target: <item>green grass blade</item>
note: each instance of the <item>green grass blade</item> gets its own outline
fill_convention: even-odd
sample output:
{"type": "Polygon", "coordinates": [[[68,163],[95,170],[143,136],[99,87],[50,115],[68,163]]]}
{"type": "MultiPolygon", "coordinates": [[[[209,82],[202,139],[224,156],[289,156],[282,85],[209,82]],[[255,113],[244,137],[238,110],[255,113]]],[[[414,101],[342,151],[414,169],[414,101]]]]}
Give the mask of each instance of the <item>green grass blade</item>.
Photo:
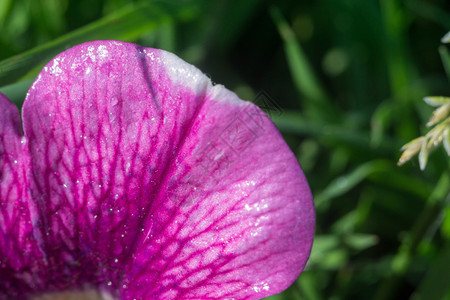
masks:
{"type": "Polygon", "coordinates": [[[9,100],[16,104],[16,105],[20,107],[23,102],[25,98],[26,94],[34,80],[32,79],[28,79],[26,80],[20,81],[16,83],[6,86],[0,88],[0,92],[7,96],[9,100]]]}
{"type": "Polygon", "coordinates": [[[317,210],[322,210],[326,208],[331,200],[344,194],[354,188],[364,180],[369,179],[402,192],[422,197],[426,197],[430,193],[432,189],[426,182],[401,173],[394,166],[391,162],[383,160],[376,160],[365,163],[359,166],[349,173],[341,176],[333,181],[320,193],[315,198],[315,202],[317,210]]]}
{"type": "Polygon", "coordinates": [[[328,206],[329,201],[348,192],[360,183],[365,179],[371,174],[378,172],[386,172],[390,169],[390,165],[386,162],[382,161],[373,161],[361,165],[348,174],[342,176],[336,179],[332,182],[320,193],[315,197],[315,205],[318,210],[322,210],[328,206]]]}
{"type": "Polygon", "coordinates": [[[189,19],[196,15],[196,7],[190,2],[177,2],[154,1],[150,2],[144,2],[138,5],[132,5],[81,28],[43,45],[0,62],[0,86],[9,84],[19,79],[23,79],[33,77],[48,60],[60,52],[77,44],[88,41],[102,39],[104,40],[111,39],[127,41],[132,41],[138,38],[142,34],[156,28],[160,24],[169,18],[182,19],[189,19]]]}
{"type": "Polygon", "coordinates": [[[391,154],[397,152],[403,144],[397,140],[387,136],[375,146],[371,140],[370,133],[353,131],[338,125],[325,124],[319,121],[307,119],[300,113],[291,111],[286,111],[280,116],[273,115],[272,119],[277,126],[282,132],[302,135],[306,135],[336,143],[347,145],[360,150],[385,154],[391,154]]]}
{"type": "Polygon", "coordinates": [[[380,6],[382,15],[384,22],[386,39],[389,49],[386,53],[389,71],[391,89],[395,100],[405,101],[409,101],[406,88],[412,81],[415,76],[415,71],[413,66],[409,61],[405,47],[406,43],[404,40],[407,26],[406,13],[401,9],[400,0],[380,0],[380,6]]]}
{"type": "Polygon", "coordinates": [[[315,74],[300,44],[296,39],[295,34],[286,21],[278,8],[272,7],[270,12],[274,21],[283,40],[287,60],[293,79],[295,85],[298,91],[305,97],[304,102],[305,108],[309,109],[316,116],[322,116],[326,119],[335,119],[338,113],[337,109],[333,107],[324,89],[315,74]]]}
{"type": "Polygon", "coordinates": [[[442,45],[442,46],[439,47],[439,52],[447,77],[449,80],[450,82],[450,55],[447,47],[442,45]]]}
{"type": "Polygon", "coordinates": [[[0,1],[0,29],[2,28],[5,23],[6,19],[6,17],[8,14],[12,6],[13,2],[12,0],[2,0],[4,1],[0,1]]]}
{"type": "Polygon", "coordinates": [[[271,12],[272,16],[278,28],[280,34],[284,42],[288,62],[297,87],[306,97],[312,101],[324,101],[327,97],[323,89],[317,79],[312,69],[304,52],[296,38],[294,33],[287,23],[278,8],[272,7],[271,12]]]}

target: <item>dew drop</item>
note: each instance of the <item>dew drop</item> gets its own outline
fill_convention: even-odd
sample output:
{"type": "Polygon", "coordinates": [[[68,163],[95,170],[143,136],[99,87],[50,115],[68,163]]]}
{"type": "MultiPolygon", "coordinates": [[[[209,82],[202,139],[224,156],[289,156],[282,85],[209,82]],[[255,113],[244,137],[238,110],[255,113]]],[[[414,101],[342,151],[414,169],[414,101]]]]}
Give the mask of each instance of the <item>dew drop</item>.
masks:
{"type": "Polygon", "coordinates": [[[112,97],[110,101],[112,106],[116,106],[118,103],[119,102],[117,97],[112,97]]]}

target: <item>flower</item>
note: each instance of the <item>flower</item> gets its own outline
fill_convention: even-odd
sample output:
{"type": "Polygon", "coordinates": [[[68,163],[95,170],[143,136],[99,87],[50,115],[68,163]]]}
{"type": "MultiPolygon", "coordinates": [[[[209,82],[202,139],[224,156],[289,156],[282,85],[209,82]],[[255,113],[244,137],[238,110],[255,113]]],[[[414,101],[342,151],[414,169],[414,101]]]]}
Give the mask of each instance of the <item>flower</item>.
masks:
{"type": "Polygon", "coordinates": [[[76,46],[58,55],[44,67],[29,90],[23,106],[23,137],[18,110],[2,95],[0,100],[0,299],[25,299],[58,292],[96,290],[116,299],[258,299],[284,290],[299,276],[309,256],[314,232],[314,210],[310,190],[296,159],[269,118],[251,103],[243,101],[220,85],[214,85],[197,69],[168,52],[115,41],[95,41],[76,46]]]}

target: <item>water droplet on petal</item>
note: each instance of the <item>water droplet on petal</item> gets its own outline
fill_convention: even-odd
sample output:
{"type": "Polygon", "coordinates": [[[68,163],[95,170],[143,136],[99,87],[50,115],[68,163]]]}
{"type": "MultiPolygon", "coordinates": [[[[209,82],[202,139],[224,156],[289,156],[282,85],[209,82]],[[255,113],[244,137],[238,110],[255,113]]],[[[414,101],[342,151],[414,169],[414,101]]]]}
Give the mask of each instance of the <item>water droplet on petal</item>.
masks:
{"type": "Polygon", "coordinates": [[[110,101],[112,106],[116,106],[118,103],[119,102],[117,97],[112,97],[110,101]]]}

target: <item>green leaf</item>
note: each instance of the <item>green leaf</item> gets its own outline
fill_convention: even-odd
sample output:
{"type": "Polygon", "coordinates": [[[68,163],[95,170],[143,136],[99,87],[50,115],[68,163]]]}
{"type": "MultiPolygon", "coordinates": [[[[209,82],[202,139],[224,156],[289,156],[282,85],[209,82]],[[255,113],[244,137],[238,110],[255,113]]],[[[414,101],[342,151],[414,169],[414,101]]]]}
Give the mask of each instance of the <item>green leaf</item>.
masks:
{"type": "Polygon", "coordinates": [[[354,250],[361,251],[374,245],[378,242],[378,238],[376,236],[369,234],[348,234],[344,235],[319,235],[315,237],[308,265],[315,266],[314,269],[334,270],[338,269],[346,263],[349,255],[349,247],[354,250]]]}
{"type": "Polygon", "coordinates": [[[144,2],[138,5],[130,5],[119,11],[72,32],[62,36],[50,42],[0,62],[0,86],[9,84],[19,79],[26,79],[34,77],[46,62],[59,53],[75,45],[88,41],[101,39],[106,40],[113,40],[134,41],[142,34],[154,30],[161,24],[171,19],[183,20],[192,19],[198,12],[193,1],[182,1],[178,2],[170,1],[153,1],[151,2],[144,2]]]}
{"type": "Polygon", "coordinates": [[[341,265],[347,261],[347,254],[345,250],[339,247],[341,243],[339,236],[335,235],[317,235],[314,239],[311,255],[308,261],[308,266],[314,266],[314,269],[319,269],[332,270],[339,269],[341,265]]]}
{"type": "Polygon", "coordinates": [[[344,238],[345,243],[355,250],[361,251],[373,246],[377,244],[378,242],[378,237],[374,235],[370,234],[351,234],[353,235],[349,235],[344,238]]]}

